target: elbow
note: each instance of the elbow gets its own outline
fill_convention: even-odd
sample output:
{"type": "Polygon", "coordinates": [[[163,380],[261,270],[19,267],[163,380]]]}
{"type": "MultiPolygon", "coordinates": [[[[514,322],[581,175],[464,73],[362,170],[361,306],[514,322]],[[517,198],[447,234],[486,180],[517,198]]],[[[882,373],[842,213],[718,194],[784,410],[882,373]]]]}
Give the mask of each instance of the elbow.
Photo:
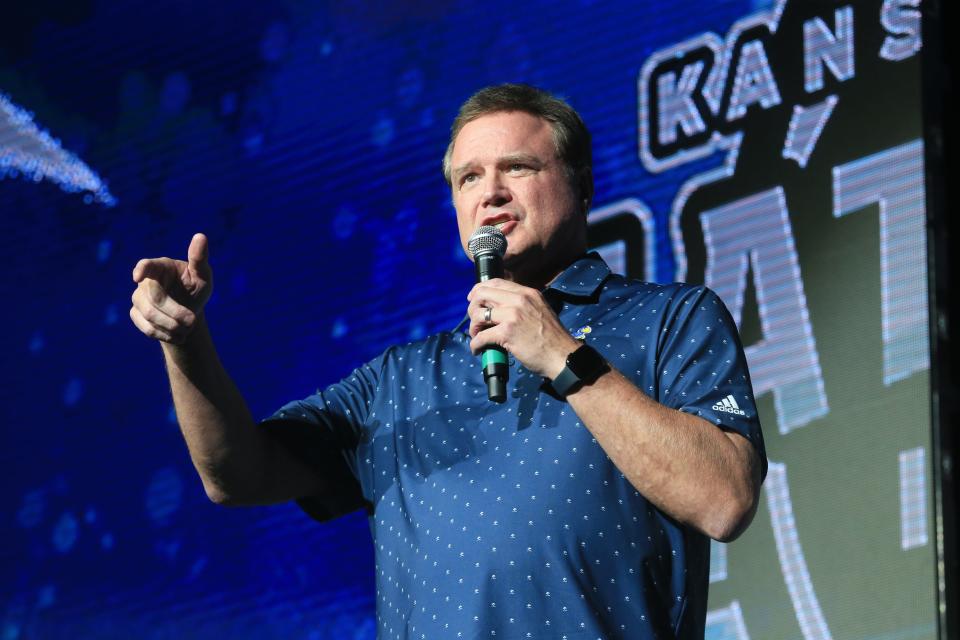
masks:
{"type": "Polygon", "coordinates": [[[758,504],[758,492],[750,490],[733,491],[725,500],[719,501],[714,507],[714,517],[704,526],[704,533],[711,538],[720,542],[727,543],[734,541],[746,530],[752,521],[756,512],[758,504]]]}
{"type": "Polygon", "coordinates": [[[212,473],[200,474],[206,496],[214,505],[227,507],[251,506],[273,504],[290,498],[270,498],[277,493],[271,490],[272,485],[266,483],[263,475],[250,472],[229,473],[221,468],[216,474],[212,473]]]}
{"type": "Polygon", "coordinates": [[[206,495],[209,501],[214,504],[227,507],[259,504],[256,499],[256,491],[257,485],[251,481],[260,477],[256,474],[242,471],[235,466],[206,464],[202,465],[195,465],[206,495]]]}
{"type": "Polygon", "coordinates": [[[221,506],[235,506],[238,504],[235,497],[221,487],[210,483],[204,483],[204,487],[207,498],[214,504],[221,506]]]}
{"type": "Polygon", "coordinates": [[[720,542],[728,543],[734,541],[749,527],[757,511],[762,480],[759,460],[753,448],[747,445],[746,454],[740,458],[740,463],[732,466],[717,494],[711,497],[708,511],[713,516],[703,531],[708,536],[720,542]]]}
{"type": "Polygon", "coordinates": [[[241,494],[236,491],[229,490],[223,483],[205,479],[203,479],[203,484],[206,495],[210,502],[219,506],[229,507],[238,506],[244,506],[252,503],[248,500],[244,500],[241,494]]]}
{"type": "Polygon", "coordinates": [[[735,540],[746,530],[753,518],[753,512],[744,513],[737,512],[715,523],[711,530],[707,532],[710,537],[718,542],[729,543],[735,540]]]}

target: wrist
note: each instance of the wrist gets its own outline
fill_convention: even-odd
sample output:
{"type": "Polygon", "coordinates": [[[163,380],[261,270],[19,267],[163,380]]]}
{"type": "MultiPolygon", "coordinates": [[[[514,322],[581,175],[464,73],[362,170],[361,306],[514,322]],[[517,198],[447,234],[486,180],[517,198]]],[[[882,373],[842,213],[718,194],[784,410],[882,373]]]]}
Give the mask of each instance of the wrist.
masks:
{"type": "Polygon", "coordinates": [[[566,368],[569,355],[578,349],[583,344],[578,340],[576,340],[569,336],[565,336],[569,338],[563,342],[554,352],[548,361],[548,366],[544,368],[543,376],[549,381],[553,380],[566,368]]]}
{"type": "Polygon", "coordinates": [[[210,341],[209,332],[206,322],[203,310],[197,312],[194,322],[187,332],[179,342],[161,342],[161,346],[165,354],[170,357],[179,358],[187,357],[192,353],[203,350],[210,341]]]}
{"type": "Polygon", "coordinates": [[[611,370],[610,366],[600,353],[587,344],[580,344],[577,349],[570,353],[566,358],[564,368],[554,377],[548,379],[548,384],[559,397],[564,398],[580,389],[582,386],[591,384],[604,374],[611,370]]]}

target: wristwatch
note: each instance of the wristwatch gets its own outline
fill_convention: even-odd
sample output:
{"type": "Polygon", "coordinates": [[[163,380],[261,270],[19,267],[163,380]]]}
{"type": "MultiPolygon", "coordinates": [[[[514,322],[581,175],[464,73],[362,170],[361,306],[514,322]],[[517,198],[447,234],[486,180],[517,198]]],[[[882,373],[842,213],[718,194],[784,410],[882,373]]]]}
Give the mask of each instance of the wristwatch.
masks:
{"type": "Polygon", "coordinates": [[[575,391],[585,384],[590,384],[610,369],[609,365],[597,351],[588,345],[582,345],[567,356],[565,368],[549,383],[556,394],[562,398],[575,391]]]}

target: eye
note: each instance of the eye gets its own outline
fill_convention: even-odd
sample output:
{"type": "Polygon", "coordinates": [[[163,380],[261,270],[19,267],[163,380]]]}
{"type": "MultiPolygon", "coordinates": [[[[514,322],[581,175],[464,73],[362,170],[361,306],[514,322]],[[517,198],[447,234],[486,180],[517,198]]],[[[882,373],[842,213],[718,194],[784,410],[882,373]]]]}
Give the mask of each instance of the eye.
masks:
{"type": "Polygon", "coordinates": [[[509,167],[509,171],[522,171],[528,169],[527,165],[518,162],[516,163],[512,163],[509,167]]]}

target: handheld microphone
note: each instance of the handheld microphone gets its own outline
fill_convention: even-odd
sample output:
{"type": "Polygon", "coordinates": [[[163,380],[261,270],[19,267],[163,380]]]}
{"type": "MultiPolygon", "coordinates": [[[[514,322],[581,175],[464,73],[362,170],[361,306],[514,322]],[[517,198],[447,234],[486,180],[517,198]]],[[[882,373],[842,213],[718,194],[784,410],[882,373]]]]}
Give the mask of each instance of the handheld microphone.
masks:
{"type": "MultiPolygon", "coordinates": [[[[497,227],[485,225],[478,228],[469,239],[468,248],[474,258],[477,282],[483,282],[490,279],[504,277],[503,258],[507,248],[507,239],[497,227]]],[[[509,371],[507,353],[502,347],[494,345],[485,348],[480,355],[483,368],[483,374],[488,390],[488,398],[492,401],[500,403],[506,401],[506,386],[509,371]]]]}

